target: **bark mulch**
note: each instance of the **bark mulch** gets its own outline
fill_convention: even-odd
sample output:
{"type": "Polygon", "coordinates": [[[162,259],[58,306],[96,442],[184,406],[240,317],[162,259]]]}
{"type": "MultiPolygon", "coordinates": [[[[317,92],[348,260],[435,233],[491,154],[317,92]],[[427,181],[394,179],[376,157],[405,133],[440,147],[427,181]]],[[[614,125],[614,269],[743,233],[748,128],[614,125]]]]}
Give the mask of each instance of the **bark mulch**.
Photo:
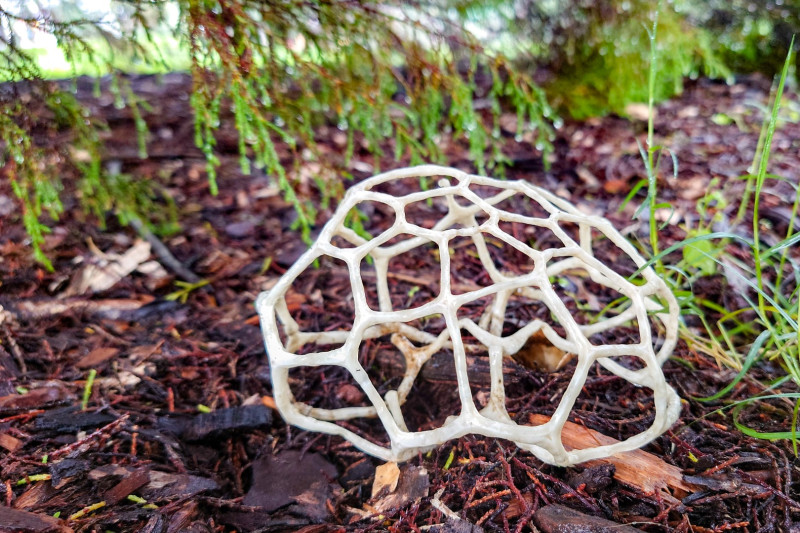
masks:
{"type": "MultiPolygon", "coordinates": [[[[221,159],[219,196],[209,195],[202,155],[194,146],[187,75],[131,77],[132,88],[148,105],[144,113],[150,131],[148,159],[139,159],[134,122],[128,110],[115,108],[112,97],[93,97],[93,82],[77,79],[78,97],[107,122],[105,168],[153,181],[180,209],[181,230],[161,240],[184,267],[210,283],[179,295],[181,276],[110,212],[104,230],[78,210],[72,170],[64,168],[66,212],[47,237],[46,250],[56,269],[50,273],[33,262],[7,180],[0,181],[0,481],[0,531],[133,531],[150,532],[305,531],[624,531],[623,525],[643,531],[800,531],[800,465],[790,442],[753,439],[738,431],[726,405],[764,391],[756,378],[744,379],[725,399],[707,404],[696,400],[722,389],[736,374],[682,341],[663,370],[683,399],[681,418],[673,428],[644,448],[653,462],[679,478],[630,480],[612,463],[599,461],[570,468],[548,466],[509,442],[470,435],[418,456],[389,475],[398,485],[373,491],[378,462],[340,439],[287,426],[271,407],[270,372],[253,303],[259,292],[270,287],[306,248],[293,228],[295,215],[265,173],[241,174],[232,122],[223,122],[219,144],[221,159]],[[110,265],[125,265],[108,284],[97,281],[110,265]]],[[[665,166],[660,197],[674,206],[674,221],[662,232],[665,245],[683,237],[685,227],[698,223],[697,204],[714,180],[735,199],[757,144],[770,82],[750,77],[730,86],[703,80],[690,83],[684,95],[659,107],[655,134],[680,162],[676,179],[665,166]]],[[[647,242],[647,224],[631,219],[644,191],[620,212],[622,201],[644,172],[636,141],[644,136],[641,121],[610,117],[565,124],[558,132],[552,165],[546,167],[534,145],[507,133],[508,177],[528,180],[564,196],[587,212],[606,215],[633,240],[647,242]]],[[[605,372],[591,374],[569,420],[620,440],[646,429],[652,420],[652,395],[605,372]]],[[[521,361],[509,361],[509,408],[520,421],[551,414],[571,375],[571,365],[550,372],[521,361]]],[[[453,375],[442,361],[426,368],[404,410],[410,426],[422,428],[458,411],[453,375]]],[[[358,402],[360,391],[336,370],[294,372],[296,394],[313,403],[344,405],[358,402]]],[[[797,99],[789,97],[786,116],[776,136],[771,170],[797,185],[799,177],[797,99]]],[[[293,301],[305,321],[322,320],[315,302],[322,296],[340,294],[347,279],[335,265],[314,274],[293,301]]],[[[762,205],[767,240],[785,231],[792,217],[786,183],[769,183],[762,205]]],[[[740,420],[761,431],[787,426],[794,406],[776,401],[743,410],[740,420]]],[[[736,292],[722,275],[698,279],[693,291],[710,300],[739,305],[736,292]]],[[[387,342],[370,345],[376,379],[391,379],[400,365],[387,342]]],[[[345,138],[335,127],[323,126],[317,134],[326,157],[340,164],[345,138]]],[[[466,146],[444,140],[449,165],[473,171],[466,146]]],[[[374,173],[373,158],[360,148],[349,168],[356,181],[374,173]]],[[[310,191],[320,164],[301,159],[297,179],[310,191]]],[[[766,381],[782,374],[777,364],[763,364],[754,375],[766,381]]],[[[412,295],[409,287],[397,285],[397,298],[425,298],[425,283],[412,295]]],[[[423,271],[430,256],[410,258],[409,275],[423,271]]],[[[480,361],[475,359],[476,399],[482,394],[480,361]]],[[[279,146],[285,164],[304,155],[279,146]]],[[[368,222],[379,229],[388,223],[379,211],[368,222]]],[[[747,223],[726,230],[747,232],[747,223]]],[[[732,210],[718,202],[708,209],[732,210]]],[[[382,169],[402,164],[386,160],[382,169]]],[[[689,328],[699,324],[687,315],[689,328]]]]}

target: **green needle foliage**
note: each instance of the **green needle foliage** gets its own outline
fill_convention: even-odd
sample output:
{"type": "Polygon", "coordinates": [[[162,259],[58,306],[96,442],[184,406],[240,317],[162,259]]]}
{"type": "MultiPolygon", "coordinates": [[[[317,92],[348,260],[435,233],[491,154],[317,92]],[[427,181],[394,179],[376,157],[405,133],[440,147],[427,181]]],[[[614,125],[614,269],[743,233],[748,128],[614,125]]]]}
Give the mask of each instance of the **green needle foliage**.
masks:
{"type": "MultiPolygon", "coordinates": [[[[556,119],[547,101],[575,117],[623,111],[628,103],[662,99],[680,91],[684,76],[728,74],[718,58],[728,55],[712,37],[716,22],[690,0],[663,3],[658,22],[658,85],[648,85],[649,30],[653,25],[653,3],[646,0],[555,0],[551,1],[399,0],[273,0],[117,0],[109,13],[85,13],[87,2],[64,0],[45,11],[35,2],[0,3],[0,81],[28,81],[26,103],[13,84],[0,88],[0,163],[13,186],[37,260],[50,266],[41,249],[48,226],[61,212],[64,192],[76,190],[85,210],[102,220],[113,213],[124,223],[136,219],[175,228],[168,220],[153,221],[149,215],[170,202],[156,183],[137,184],[132,177],[103,167],[102,122],[88,115],[62,85],[42,81],[57,68],[36,63],[41,51],[22,45],[27,34],[49,35],[56,40],[72,73],[112,74],[111,86],[119,105],[127,105],[139,131],[140,156],[146,157],[147,132],[140,104],[120,73],[187,68],[192,74],[195,142],[205,155],[211,193],[217,193],[219,124],[232,118],[236,130],[241,169],[246,172],[257,166],[273,177],[297,212],[297,226],[306,238],[316,221],[316,207],[340,196],[345,184],[328,176],[344,175],[350,158],[372,153],[377,168],[386,155],[413,163],[445,161],[441,141],[447,137],[465,145],[476,170],[501,172],[505,159],[501,150],[501,112],[517,113],[517,136],[532,132],[533,142],[547,165],[556,119]],[[311,181],[317,190],[300,183],[300,162],[322,158],[318,133],[320,124],[335,124],[345,133],[346,146],[336,164],[340,172],[323,169],[311,181]],[[71,163],[70,185],[62,184],[62,161],[71,163]],[[544,91],[533,80],[535,75],[546,81],[544,91]]],[[[718,11],[732,14],[747,35],[764,32],[763,16],[754,31],[748,5],[737,3],[715,2],[718,11]]],[[[647,158],[652,168],[656,151],[649,145],[647,158]]]]}
{"type": "MultiPolygon", "coordinates": [[[[316,127],[329,120],[348,134],[344,160],[352,158],[359,138],[379,163],[388,139],[393,139],[394,158],[407,158],[414,162],[444,160],[438,145],[444,132],[467,143],[473,164],[481,171],[501,163],[498,120],[503,102],[511,106],[519,115],[519,128],[535,130],[540,148],[549,152],[551,133],[548,117],[552,114],[542,91],[527,77],[512,71],[503,56],[486,52],[460,21],[448,19],[430,5],[414,2],[374,2],[214,0],[182,0],[180,4],[189,44],[194,87],[192,104],[196,112],[196,141],[206,155],[212,192],[216,190],[215,134],[224,106],[230,106],[238,133],[242,170],[249,171],[251,162],[277,177],[279,186],[298,212],[298,224],[305,234],[314,222],[314,208],[299,196],[275,144],[280,141],[289,146],[294,162],[301,162],[300,150],[317,151],[316,127]],[[486,95],[476,81],[476,76],[489,76],[486,95]],[[486,112],[476,109],[474,102],[478,96],[487,100],[486,112]]],[[[320,183],[322,202],[341,192],[341,183],[320,183]]]]}
{"type": "MultiPolygon", "coordinates": [[[[481,171],[502,166],[499,119],[501,110],[510,108],[518,115],[519,136],[529,129],[545,159],[551,148],[551,111],[543,93],[530,77],[514,71],[502,54],[487,52],[457,18],[443,6],[414,2],[342,1],[180,0],[158,3],[130,0],[116,4],[117,22],[60,15],[0,8],[0,37],[5,42],[0,57],[0,79],[34,81],[31,99],[54,103],[47,108],[60,119],[19,104],[14,87],[0,96],[2,154],[38,261],[50,266],[41,250],[49,219],[59,217],[61,180],[55,173],[55,157],[68,158],[82,174],[78,188],[85,207],[101,219],[111,210],[124,222],[133,218],[146,219],[141,208],[153,204],[147,189],[137,191],[121,175],[104,169],[96,124],[62,87],[43,82],[32,51],[18,45],[20,32],[41,30],[55,37],[68,60],[83,63],[88,56],[100,72],[143,62],[158,66],[157,30],[174,32],[186,46],[193,83],[191,103],[195,113],[195,140],[206,158],[211,193],[217,193],[217,136],[221,121],[232,115],[237,134],[241,168],[247,174],[253,165],[272,175],[298,214],[297,225],[306,238],[316,217],[313,200],[327,201],[343,192],[343,183],[315,177],[318,199],[299,194],[294,172],[301,161],[318,156],[317,127],[331,122],[347,133],[344,164],[364,145],[378,164],[389,145],[396,159],[407,158],[412,162],[445,161],[439,145],[446,135],[466,144],[473,165],[481,171]],[[73,132],[73,152],[64,152],[64,145],[36,145],[41,123],[73,132]]],[[[114,85],[119,102],[129,105],[140,132],[140,156],[146,157],[144,121],[134,96],[116,75],[114,85]]]]}
{"type": "Polygon", "coordinates": [[[146,30],[152,19],[145,17],[144,6],[130,5],[118,15],[129,22],[120,35],[108,33],[104,22],[74,14],[66,21],[39,12],[30,12],[30,5],[20,3],[13,10],[0,3],[0,80],[15,82],[0,86],[0,166],[19,202],[21,217],[29,236],[35,258],[50,270],[52,265],[42,250],[49,221],[56,220],[63,211],[62,197],[64,172],[76,178],[76,189],[84,210],[97,215],[102,224],[106,212],[114,211],[123,222],[149,205],[154,184],[132,183],[124,176],[103,170],[100,134],[103,124],[92,117],[65,86],[43,79],[43,73],[32,55],[35,51],[21,45],[25,34],[37,33],[54,37],[68,62],[75,62],[79,58],[90,63],[96,71],[114,71],[111,87],[119,107],[129,105],[140,135],[140,155],[145,158],[144,141],[146,130],[136,98],[123,78],[115,69],[115,50],[134,56],[143,52],[134,36],[146,30]],[[106,47],[92,45],[100,39],[106,47]]]}

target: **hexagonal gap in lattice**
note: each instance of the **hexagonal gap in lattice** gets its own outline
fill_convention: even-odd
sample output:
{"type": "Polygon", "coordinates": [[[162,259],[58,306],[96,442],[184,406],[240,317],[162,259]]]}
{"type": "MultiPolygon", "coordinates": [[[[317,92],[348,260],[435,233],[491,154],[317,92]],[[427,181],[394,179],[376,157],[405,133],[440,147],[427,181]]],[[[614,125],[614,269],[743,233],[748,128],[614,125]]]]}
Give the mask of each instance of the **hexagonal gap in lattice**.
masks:
{"type": "Polygon", "coordinates": [[[349,236],[345,236],[337,234],[331,238],[331,244],[336,247],[342,249],[346,249],[353,248],[359,245],[361,243],[352,238],[348,238],[349,236]]]}
{"type": "MultiPolygon", "coordinates": [[[[536,264],[533,256],[536,252],[524,241],[514,238],[514,223],[508,223],[500,221],[499,230],[504,233],[507,239],[514,239],[521,249],[516,248],[501,238],[487,231],[482,233],[486,243],[488,252],[497,270],[506,276],[515,276],[526,275],[532,272],[536,264]]],[[[528,226],[523,224],[517,224],[521,226],[528,226]]]]}
{"type": "Polygon", "coordinates": [[[637,286],[642,286],[647,282],[642,273],[634,274],[639,268],[633,258],[603,232],[595,227],[591,227],[591,234],[593,255],[605,265],[614,265],[614,270],[627,279],[633,284],[637,286]]]}
{"type": "Polygon", "coordinates": [[[384,400],[399,427],[414,431],[444,422],[445,417],[441,417],[438,408],[432,410],[429,394],[433,394],[430,384],[449,379],[435,373],[452,360],[452,352],[449,348],[449,340],[442,337],[442,341],[438,341],[440,330],[435,334],[418,329],[409,323],[382,325],[384,334],[362,340],[359,349],[359,362],[366,371],[372,385],[384,400]]]}
{"type": "MultiPolygon", "coordinates": [[[[527,241],[525,241],[527,245],[533,249],[541,251],[552,249],[559,249],[565,247],[563,240],[549,227],[545,225],[540,226],[530,225],[531,230],[530,235],[527,241]]],[[[549,221],[548,224],[551,224],[555,222],[549,221]]]]}
{"type": "Polygon", "coordinates": [[[321,365],[319,366],[302,366],[290,368],[288,381],[290,389],[295,399],[313,408],[331,410],[354,407],[370,407],[372,404],[347,368],[337,365],[321,365]]]}
{"type": "MultiPolygon", "coordinates": [[[[296,323],[300,332],[321,334],[319,339],[308,339],[298,346],[294,346],[294,352],[299,354],[332,350],[342,346],[348,333],[352,328],[355,318],[355,310],[348,266],[344,261],[323,254],[292,281],[284,297],[289,314],[296,323]]],[[[286,324],[282,324],[279,319],[278,328],[284,347],[289,348],[286,324]]]]}
{"type": "Polygon", "coordinates": [[[391,335],[387,334],[376,338],[368,338],[361,341],[358,350],[358,361],[367,373],[373,386],[383,398],[391,390],[396,390],[400,385],[406,371],[406,361],[402,353],[391,341],[391,335]]]}
{"type": "Polygon", "coordinates": [[[516,215],[522,215],[528,217],[542,219],[547,219],[552,214],[546,208],[523,193],[519,192],[513,196],[494,203],[493,207],[499,210],[503,213],[508,213],[516,215]]]}
{"type": "Polygon", "coordinates": [[[404,214],[407,222],[424,229],[432,229],[449,210],[444,197],[437,197],[424,201],[410,202],[404,206],[404,214]]]}
{"type": "MultiPolygon", "coordinates": [[[[648,387],[635,385],[615,375],[595,361],[588,372],[587,377],[572,407],[569,419],[604,436],[617,440],[624,440],[649,429],[655,417],[655,406],[654,391],[648,387]]],[[[611,359],[619,363],[630,363],[615,357],[611,359]]],[[[591,448],[604,443],[597,442],[591,448]]],[[[562,443],[568,444],[562,437],[562,443]]]]}
{"type": "Polygon", "coordinates": [[[439,428],[446,423],[451,416],[457,416],[461,413],[462,405],[459,396],[453,351],[448,348],[441,348],[435,352],[423,366],[420,373],[410,390],[405,402],[401,407],[404,421],[410,431],[421,431],[439,428]],[[434,403],[430,398],[437,398],[434,403]]]}
{"type": "Polygon", "coordinates": [[[581,246],[580,231],[580,225],[569,221],[558,220],[557,224],[558,228],[563,234],[563,235],[556,234],[561,242],[563,247],[576,246],[581,246]]]}
{"type": "MultiPolygon", "coordinates": [[[[411,236],[405,241],[400,241],[393,245],[399,253],[389,258],[385,283],[393,309],[414,309],[430,302],[439,296],[441,269],[438,245],[425,237],[411,236]],[[408,249],[404,249],[404,242],[409,243],[408,249]]],[[[361,266],[362,277],[368,306],[375,311],[380,310],[380,281],[376,261],[363,258],[361,266]]]]}
{"type": "Polygon", "coordinates": [[[373,200],[362,200],[356,204],[346,213],[344,221],[344,226],[348,228],[367,241],[378,236],[394,224],[396,217],[396,213],[393,207],[385,203],[373,200]]]}
{"type": "Polygon", "coordinates": [[[313,419],[326,421],[340,426],[376,444],[386,447],[390,441],[388,434],[380,420],[374,414],[374,406],[360,386],[346,368],[336,365],[312,366],[296,367],[289,370],[288,384],[295,399],[311,409],[307,411],[300,405],[301,412],[313,419]],[[353,409],[362,410],[363,416],[352,416],[353,409]]]}
{"type": "Polygon", "coordinates": [[[516,372],[512,375],[507,375],[505,386],[505,398],[506,410],[512,420],[520,426],[536,426],[543,425],[555,412],[567,386],[571,375],[574,371],[574,362],[570,362],[564,367],[556,372],[550,373],[533,370],[520,365],[516,372]]]}
{"type": "MultiPolygon", "coordinates": [[[[448,250],[450,254],[450,282],[452,294],[462,294],[493,285],[493,280],[483,261],[491,262],[491,257],[487,254],[482,256],[479,250],[478,245],[485,249],[486,243],[480,233],[477,237],[468,237],[458,236],[450,240],[448,244],[448,250]]],[[[488,266],[493,268],[493,263],[488,266]]]]}
{"type": "Polygon", "coordinates": [[[555,274],[550,277],[551,286],[567,308],[575,322],[587,330],[587,337],[593,345],[616,344],[638,344],[641,340],[639,323],[631,300],[625,295],[605,284],[597,282],[591,278],[587,270],[580,268],[572,268],[555,274]]]}
{"type": "Polygon", "coordinates": [[[508,297],[504,315],[504,321],[502,331],[502,336],[507,337],[514,334],[534,321],[539,320],[553,328],[562,337],[566,336],[557,319],[545,302],[540,298],[541,293],[538,287],[532,286],[514,290],[508,297]]]}
{"type": "MultiPolygon", "coordinates": [[[[526,182],[526,186],[521,187],[521,195],[529,199],[531,204],[526,204],[532,207],[531,213],[536,213],[531,215],[543,218],[546,218],[549,214],[562,212],[564,208],[558,207],[553,201],[548,200],[542,189],[535,190],[531,184],[526,182]]],[[[566,204],[566,202],[562,199],[558,199],[556,201],[560,201],[566,204]]]]}

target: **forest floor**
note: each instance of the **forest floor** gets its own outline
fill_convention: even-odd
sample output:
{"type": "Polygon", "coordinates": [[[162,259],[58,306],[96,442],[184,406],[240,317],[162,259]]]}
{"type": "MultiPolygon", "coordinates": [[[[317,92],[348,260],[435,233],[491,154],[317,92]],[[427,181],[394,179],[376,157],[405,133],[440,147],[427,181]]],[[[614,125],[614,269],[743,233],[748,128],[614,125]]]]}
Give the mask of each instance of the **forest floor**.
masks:
{"type": "MultiPolygon", "coordinates": [[[[144,240],[109,213],[104,230],[77,209],[74,171],[64,168],[66,212],[47,237],[46,250],[55,268],[51,273],[34,263],[7,179],[0,181],[0,473],[0,531],[305,531],[598,531],[625,530],[622,524],[646,531],[800,531],[800,464],[788,440],[760,441],[738,432],[725,405],[763,392],[763,383],[782,374],[778,365],[763,364],[719,402],[697,402],[727,385],[736,373],[682,340],[662,369],[682,399],[680,420],[643,450],[647,472],[630,472],[631,456],[567,468],[551,466],[507,441],[471,434],[416,456],[392,474],[398,488],[373,491],[377,461],[340,438],[289,427],[271,407],[270,368],[253,302],[307,249],[292,226],[295,216],[270,178],[259,171],[242,175],[232,121],[223,123],[220,138],[219,196],[210,195],[202,154],[195,147],[187,75],[130,78],[134,90],[147,104],[148,158],[139,159],[134,122],[128,109],[118,109],[104,90],[95,98],[91,80],[77,80],[78,98],[107,121],[105,169],[157,182],[176,204],[182,229],[162,241],[185,267],[210,283],[174,299],[177,277],[144,240]],[[84,410],[80,407],[91,370],[97,370],[84,410]],[[556,503],[578,512],[568,517],[556,503]]],[[[717,186],[722,192],[706,208],[730,214],[754,154],[768,101],[769,81],[753,76],[730,86],[703,80],[690,83],[682,96],[657,107],[656,141],[672,150],[680,167],[674,179],[668,160],[658,186],[660,198],[675,210],[662,235],[663,247],[682,238],[698,220],[698,202],[717,186]]],[[[558,130],[551,166],[546,169],[534,145],[507,132],[508,178],[527,180],[573,202],[582,211],[606,216],[633,241],[647,242],[647,223],[632,216],[645,191],[620,211],[625,196],[645,174],[636,140],[645,140],[645,121],[611,117],[566,123],[558,130]]],[[[578,425],[621,440],[645,430],[653,421],[653,395],[609,373],[591,373],[569,419],[578,425]]],[[[509,361],[509,410],[518,420],[550,415],[569,382],[574,363],[555,370],[509,361]]],[[[426,428],[458,410],[454,376],[445,367],[424,370],[404,411],[410,426],[426,428]]],[[[316,405],[349,405],[362,397],[343,373],[298,373],[292,376],[297,396],[316,405]]],[[[796,184],[800,178],[798,100],[790,94],[776,137],[770,170],[796,184]]],[[[319,300],[338,297],[347,281],[344,271],[324,263],[291,302],[307,323],[320,319],[319,300]]],[[[784,234],[792,216],[786,184],[768,183],[760,212],[771,226],[765,237],[784,234]]],[[[786,427],[793,407],[778,401],[743,410],[739,419],[760,431],[786,427]]],[[[428,257],[415,256],[394,296],[404,299],[424,298],[427,287],[421,272],[432,266],[428,257]]],[[[723,274],[697,278],[694,295],[720,303],[738,297],[723,274]]],[[[341,163],[345,135],[332,126],[318,131],[320,146],[332,161],[341,163]]],[[[449,165],[473,172],[465,145],[442,140],[449,165]]],[[[349,169],[357,182],[376,173],[373,158],[358,149],[349,169]]],[[[371,357],[379,375],[395,364],[390,343],[375,341],[371,357]]],[[[298,166],[302,186],[311,187],[320,164],[303,160],[298,166]]],[[[391,222],[376,210],[367,224],[380,230],[391,222]]],[[[726,231],[750,233],[747,219],[726,231]]],[[[282,161],[291,165],[294,154],[280,146],[282,161]]],[[[383,170],[405,165],[386,159],[383,170]]],[[[323,223],[333,211],[326,208],[318,217],[323,223]]],[[[486,391],[476,384],[476,399],[486,391]]]]}

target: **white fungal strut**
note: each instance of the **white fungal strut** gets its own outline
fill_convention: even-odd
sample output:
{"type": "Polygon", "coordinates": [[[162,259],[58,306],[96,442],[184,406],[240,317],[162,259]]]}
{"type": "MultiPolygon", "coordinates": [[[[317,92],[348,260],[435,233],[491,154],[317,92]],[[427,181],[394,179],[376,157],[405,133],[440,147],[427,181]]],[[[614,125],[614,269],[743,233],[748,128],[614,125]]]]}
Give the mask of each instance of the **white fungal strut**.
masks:
{"type": "Polygon", "coordinates": [[[680,399],[665,380],[661,366],[676,345],[679,307],[669,289],[650,267],[632,272],[647,263],[605,218],[583,215],[571,204],[525,181],[503,181],[430,165],[389,171],[352,186],[312,247],[257,302],[270,363],[274,399],[285,421],[303,428],[342,436],[365,452],[385,460],[400,461],[470,432],[510,440],[547,463],[565,466],[641,447],[668,429],[678,419],[680,399]],[[597,367],[652,392],[653,422],[647,430],[615,444],[570,451],[561,442],[561,432],[590,372],[597,367]],[[507,412],[503,359],[519,352],[532,338],[543,339],[576,359],[574,373],[548,423],[527,426],[518,414],[507,412]],[[346,266],[355,316],[352,324],[321,327],[312,320],[298,320],[289,295],[297,278],[316,268],[323,256],[346,266]],[[434,429],[409,432],[401,410],[423,365],[439,351],[453,354],[461,411],[434,429]],[[324,408],[297,401],[292,392],[289,373],[293,367],[344,367],[363,392],[362,405],[324,408]],[[401,309],[393,285],[404,276],[390,271],[390,261],[425,246],[438,262],[439,272],[427,272],[437,293],[422,305],[412,306],[413,289],[401,309]],[[392,387],[373,383],[365,367],[364,342],[386,336],[406,360],[402,379],[392,387]],[[370,203],[395,216],[392,226],[375,236],[355,231],[345,225],[353,208],[370,203]],[[489,398],[480,409],[474,400],[467,373],[470,354],[487,356],[490,378],[489,398]],[[469,245],[475,264],[484,269],[484,284],[476,276],[458,283],[455,246],[469,245]],[[437,186],[399,197],[383,192],[395,179],[437,177],[437,186]],[[357,433],[352,420],[377,416],[389,437],[388,447],[357,433]],[[569,308],[563,296],[566,291],[589,293],[579,310],[569,308]],[[437,221],[416,220],[414,205],[442,213],[437,221]],[[613,265],[596,258],[592,243],[601,238],[603,250],[611,249],[613,265]],[[538,316],[525,321],[512,310],[542,308],[538,316]],[[441,316],[441,331],[427,331],[424,325],[431,316],[441,316]],[[601,308],[593,294],[602,292],[619,295],[601,308]],[[514,254],[514,269],[504,268],[503,253],[514,254]],[[625,262],[633,266],[624,275],[614,269],[625,262]],[[480,314],[470,317],[466,309],[473,309],[481,303],[480,314]],[[572,280],[585,286],[563,288],[572,280]]]}

